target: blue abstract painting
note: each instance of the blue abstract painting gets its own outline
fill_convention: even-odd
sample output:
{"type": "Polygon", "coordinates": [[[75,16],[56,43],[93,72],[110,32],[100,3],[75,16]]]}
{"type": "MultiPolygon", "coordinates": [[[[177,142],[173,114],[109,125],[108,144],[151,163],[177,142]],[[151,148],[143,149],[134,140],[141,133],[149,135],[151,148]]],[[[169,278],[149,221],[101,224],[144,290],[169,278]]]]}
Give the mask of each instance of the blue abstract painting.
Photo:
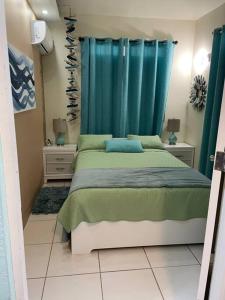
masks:
{"type": "Polygon", "coordinates": [[[33,62],[30,58],[23,54],[18,50],[10,45],[9,44],[8,50],[9,56],[10,72],[12,91],[13,104],[14,108],[14,112],[16,113],[36,108],[35,90],[34,73],[34,66],[33,62]]]}

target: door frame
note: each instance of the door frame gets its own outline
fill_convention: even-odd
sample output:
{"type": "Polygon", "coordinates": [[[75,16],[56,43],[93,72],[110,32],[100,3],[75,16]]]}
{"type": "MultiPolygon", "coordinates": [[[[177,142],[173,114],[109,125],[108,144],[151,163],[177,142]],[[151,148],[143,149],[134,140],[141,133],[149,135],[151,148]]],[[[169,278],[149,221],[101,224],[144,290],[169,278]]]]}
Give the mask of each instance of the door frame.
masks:
{"type": "Polygon", "coordinates": [[[13,281],[16,300],[28,300],[27,283],[26,275],[25,258],[24,243],[20,193],[19,174],[16,140],[13,105],[11,90],[11,85],[9,69],[8,47],[7,42],[6,25],[4,0],[0,0],[0,37],[1,41],[0,46],[0,56],[1,60],[0,77],[0,97],[1,101],[0,126],[0,136],[2,149],[3,165],[4,187],[7,213],[9,236],[11,252],[11,257],[13,273],[13,281]]]}
{"type": "Polygon", "coordinates": [[[217,238],[215,250],[215,255],[214,259],[212,275],[211,279],[209,295],[209,299],[212,300],[214,299],[221,300],[225,299],[225,287],[224,283],[225,275],[225,262],[224,258],[225,240],[224,227],[225,229],[225,185],[224,174],[222,180],[223,185],[223,189],[221,203],[221,207],[219,220],[219,224],[217,234],[217,238]]]}
{"type": "MultiPolygon", "coordinates": [[[[213,267],[210,288],[209,295],[209,299],[213,300],[214,299],[221,300],[225,299],[225,288],[224,284],[225,274],[225,262],[224,258],[225,240],[224,230],[225,222],[225,178],[224,174],[221,174],[221,197],[220,201],[221,205],[220,210],[219,220],[216,239],[215,252],[213,267]]],[[[217,148],[216,151],[225,151],[225,139],[224,135],[225,129],[225,81],[224,84],[224,89],[223,98],[220,116],[220,120],[218,134],[217,148]]]]}
{"type": "MultiPolygon", "coordinates": [[[[217,211],[221,182],[222,175],[220,171],[213,169],[213,173],[212,178],[210,195],[208,212],[206,230],[205,237],[203,254],[201,268],[197,299],[198,300],[204,300],[206,291],[207,278],[208,278],[211,255],[214,236],[217,211]]],[[[225,141],[224,137],[225,127],[225,88],[224,88],[222,101],[219,122],[218,132],[216,146],[216,151],[220,151],[223,152],[225,148],[225,141]]],[[[219,273],[217,278],[217,271],[218,270],[214,269],[213,274],[214,281],[219,280],[219,273]]],[[[217,238],[217,243],[221,243],[220,239],[225,237],[218,235],[217,238]]],[[[217,256],[216,251],[217,253],[218,248],[216,247],[215,251],[215,255],[217,256]]],[[[211,295],[209,299],[215,300],[220,298],[211,298],[211,295]]]]}

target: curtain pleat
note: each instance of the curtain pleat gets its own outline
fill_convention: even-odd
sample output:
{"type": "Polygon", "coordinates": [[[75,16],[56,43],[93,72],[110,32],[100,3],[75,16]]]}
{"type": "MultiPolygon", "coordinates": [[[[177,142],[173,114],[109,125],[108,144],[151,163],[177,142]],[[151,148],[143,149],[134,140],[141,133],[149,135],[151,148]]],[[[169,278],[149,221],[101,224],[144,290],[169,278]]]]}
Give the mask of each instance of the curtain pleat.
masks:
{"type": "Polygon", "coordinates": [[[128,105],[127,110],[128,108],[127,123],[127,132],[134,134],[138,134],[139,130],[140,120],[140,116],[142,96],[142,83],[143,75],[144,53],[144,40],[138,40],[130,43],[128,53],[127,52],[129,66],[127,79],[128,99],[128,105]]]}
{"type": "Polygon", "coordinates": [[[212,49],[210,70],[208,87],[208,91],[206,103],[206,107],[204,120],[202,140],[199,167],[200,172],[207,176],[207,177],[211,178],[213,169],[213,163],[210,159],[210,156],[215,154],[217,136],[219,121],[222,98],[224,85],[225,75],[225,26],[223,26],[223,29],[216,29],[214,32],[212,49]]]}
{"type": "Polygon", "coordinates": [[[154,118],[155,108],[156,82],[157,66],[158,56],[158,44],[157,40],[152,42],[146,42],[144,49],[144,58],[142,86],[141,112],[140,124],[139,131],[140,135],[148,135],[149,133],[153,133],[153,124],[154,118]]]}
{"type": "Polygon", "coordinates": [[[90,73],[89,87],[90,91],[89,98],[89,110],[88,119],[88,132],[93,134],[94,133],[98,133],[96,132],[97,128],[96,119],[100,118],[96,114],[96,107],[98,107],[99,101],[99,100],[96,96],[96,88],[97,90],[96,81],[96,74],[97,70],[96,61],[96,53],[97,55],[96,43],[95,39],[91,38],[90,41],[90,48],[89,46],[90,51],[89,55],[90,73]]]}
{"type": "Polygon", "coordinates": [[[121,137],[125,136],[126,132],[127,107],[127,100],[128,100],[126,84],[127,82],[127,74],[128,70],[127,57],[124,55],[128,45],[128,39],[120,39],[119,42],[118,48],[116,47],[118,54],[114,56],[114,64],[116,80],[114,81],[117,85],[113,84],[113,90],[115,91],[115,95],[113,98],[113,110],[114,108],[114,103],[116,104],[116,108],[114,112],[113,125],[114,123],[113,129],[111,133],[117,137],[121,137]]]}
{"type": "Polygon", "coordinates": [[[161,134],[163,127],[163,123],[165,112],[169,87],[169,83],[171,74],[173,55],[174,46],[172,41],[167,41],[158,44],[157,67],[156,79],[155,104],[154,112],[153,125],[152,134],[161,134]]]}
{"type": "Polygon", "coordinates": [[[118,40],[106,39],[85,38],[81,43],[82,76],[81,95],[81,133],[93,133],[98,134],[111,133],[116,137],[123,137],[129,134],[140,134],[145,135],[160,134],[162,130],[170,77],[174,46],[172,42],[166,41],[165,42],[137,40],[132,42],[126,38],[122,38],[118,40]]]}
{"type": "Polygon", "coordinates": [[[90,55],[89,43],[89,39],[84,39],[83,43],[82,41],[81,54],[82,69],[81,74],[81,97],[82,101],[81,118],[81,133],[87,133],[89,130],[89,90],[90,92],[89,85],[89,75],[90,63],[89,59],[90,55]]]}

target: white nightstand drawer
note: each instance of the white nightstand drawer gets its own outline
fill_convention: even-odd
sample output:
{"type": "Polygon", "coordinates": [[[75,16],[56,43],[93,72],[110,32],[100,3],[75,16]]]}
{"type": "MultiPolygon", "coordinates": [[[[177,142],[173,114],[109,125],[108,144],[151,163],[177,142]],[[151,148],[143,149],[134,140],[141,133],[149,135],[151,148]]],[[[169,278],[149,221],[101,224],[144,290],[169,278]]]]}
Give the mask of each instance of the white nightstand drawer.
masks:
{"type": "Polygon", "coordinates": [[[192,160],[193,156],[193,151],[185,150],[171,149],[167,149],[168,151],[179,159],[182,160],[192,160]]]}
{"type": "Polygon", "coordinates": [[[169,152],[178,159],[182,161],[191,167],[193,167],[194,157],[195,152],[195,148],[192,146],[188,144],[184,143],[177,143],[176,145],[172,145],[164,144],[166,150],[169,152]]]}
{"type": "Polygon", "coordinates": [[[71,174],[73,173],[72,164],[68,163],[47,163],[47,174],[71,174]]]}
{"type": "Polygon", "coordinates": [[[46,184],[48,180],[54,180],[58,179],[63,180],[68,179],[72,179],[74,172],[73,168],[75,159],[77,153],[76,152],[77,146],[75,143],[74,145],[70,144],[71,145],[57,146],[45,146],[43,149],[43,153],[44,175],[44,180],[46,184]]]}
{"type": "Polygon", "coordinates": [[[47,154],[46,157],[47,163],[62,162],[67,162],[72,163],[74,158],[74,155],[72,154],[62,154],[58,153],[60,154],[47,154]]]}
{"type": "Polygon", "coordinates": [[[184,163],[191,167],[193,166],[193,161],[191,160],[182,160],[184,163]]]}

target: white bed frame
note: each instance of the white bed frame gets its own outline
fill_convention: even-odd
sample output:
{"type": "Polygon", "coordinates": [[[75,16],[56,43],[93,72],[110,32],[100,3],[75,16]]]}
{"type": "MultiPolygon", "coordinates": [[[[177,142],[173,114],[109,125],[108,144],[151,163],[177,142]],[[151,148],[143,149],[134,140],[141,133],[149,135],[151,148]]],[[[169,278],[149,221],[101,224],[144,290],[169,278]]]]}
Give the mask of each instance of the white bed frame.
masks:
{"type": "Polygon", "coordinates": [[[189,220],[181,221],[168,220],[162,221],[140,221],[136,222],[122,221],[114,222],[104,221],[96,223],[90,223],[82,222],[71,234],[71,242],[72,254],[84,254],[89,253],[94,249],[130,247],[164,245],[181,244],[186,244],[203,243],[205,234],[206,222],[206,218],[197,218],[189,220]]]}

